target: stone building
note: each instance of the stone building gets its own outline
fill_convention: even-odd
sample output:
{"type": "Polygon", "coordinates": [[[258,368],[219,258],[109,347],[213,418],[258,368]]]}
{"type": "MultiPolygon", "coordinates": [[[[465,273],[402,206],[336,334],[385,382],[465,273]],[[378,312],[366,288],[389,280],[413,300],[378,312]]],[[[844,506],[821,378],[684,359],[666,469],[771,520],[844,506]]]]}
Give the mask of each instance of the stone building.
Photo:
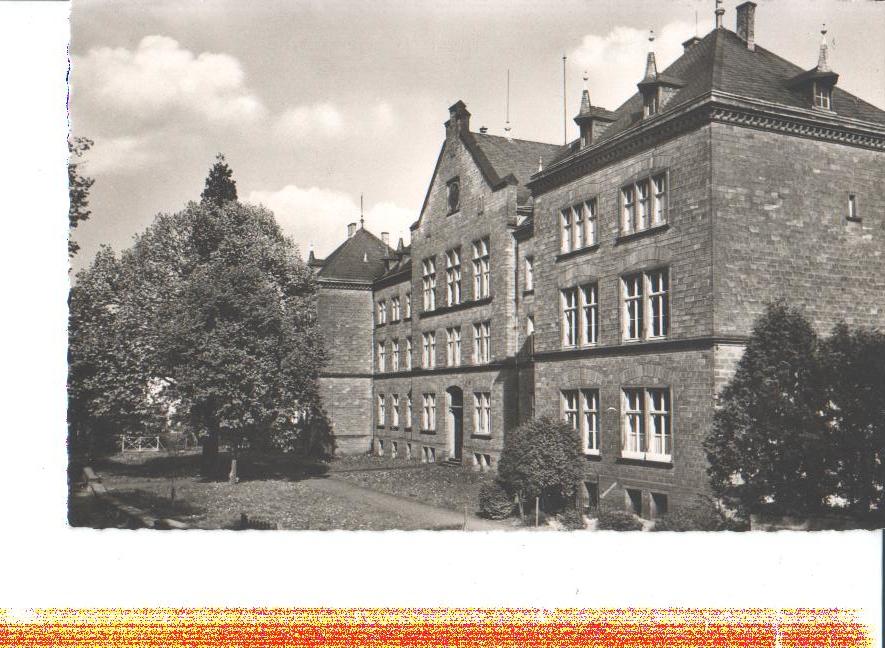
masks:
{"type": "Polygon", "coordinates": [[[814,68],[800,68],[754,42],[754,2],[739,5],[735,32],[724,28],[719,8],[716,28],[703,38],[689,38],[679,59],[660,72],[651,50],[635,94],[614,111],[593,105],[586,87],[576,119],[580,137],[564,147],[470,131],[469,112],[461,101],[452,106],[441,151],[409,246],[391,246],[352,224],[348,239],[324,261],[314,259],[321,287],[320,311],[332,358],[322,383],[341,451],[372,451],[428,461],[458,461],[493,470],[509,430],[527,418],[545,413],[566,419],[581,433],[586,459],[586,484],[590,498],[652,517],[690,504],[708,489],[702,442],[711,426],[718,393],[731,376],[753,325],[767,302],[781,297],[803,308],[822,333],[840,319],[854,325],[885,327],[885,112],[840,89],[823,38],[814,68]]]}

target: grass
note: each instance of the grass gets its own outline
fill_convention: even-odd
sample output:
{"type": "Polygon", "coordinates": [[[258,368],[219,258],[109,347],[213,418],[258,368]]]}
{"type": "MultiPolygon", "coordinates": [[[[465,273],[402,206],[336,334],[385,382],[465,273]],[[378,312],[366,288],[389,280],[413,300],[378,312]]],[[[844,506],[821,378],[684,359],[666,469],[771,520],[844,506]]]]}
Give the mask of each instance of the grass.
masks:
{"type": "MultiPolygon", "coordinates": [[[[364,455],[339,458],[327,465],[294,461],[285,455],[244,454],[239,461],[241,482],[233,486],[226,481],[230,455],[221,454],[217,472],[208,479],[199,478],[200,454],[193,452],[165,454],[149,453],[110,457],[93,463],[109,493],[122,502],[139,508],[156,517],[170,517],[194,527],[207,529],[234,528],[242,515],[276,524],[280,529],[351,530],[422,529],[412,517],[392,511],[361,507],[354,499],[323,492],[310,481],[327,475],[376,490],[459,511],[466,504],[470,511],[476,511],[479,487],[492,476],[465,469],[426,465],[413,461],[364,455]]],[[[94,526],[112,526],[106,511],[89,509],[71,497],[71,525],[94,526]]]]}
{"type": "Polygon", "coordinates": [[[435,506],[460,511],[466,506],[470,512],[477,513],[479,492],[483,484],[494,480],[494,474],[474,471],[464,467],[444,466],[437,464],[423,464],[403,459],[365,456],[358,458],[347,458],[334,464],[330,470],[336,477],[364,487],[407,498],[435,506]],[[342,468],[352,462],[361,466],[360,470],[342,468]]]}

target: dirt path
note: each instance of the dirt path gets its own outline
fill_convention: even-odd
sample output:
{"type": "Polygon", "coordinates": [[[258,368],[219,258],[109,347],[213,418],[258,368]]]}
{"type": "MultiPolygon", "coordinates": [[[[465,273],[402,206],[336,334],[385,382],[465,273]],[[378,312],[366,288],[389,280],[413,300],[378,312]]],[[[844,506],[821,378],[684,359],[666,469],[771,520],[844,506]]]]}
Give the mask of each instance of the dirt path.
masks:
{"type": "MultiPolygon", "coordinates": [[[[304,482],[314,489],[319,490],[327,494],[345,498],[353,502],[354,506],[368,506],[395,512],[415,520],[416,524],[425,529],[442,528],[462,529],[464,521],[464,513],[437,507],[358,486],[330,475],[323,479],[312,479],[304,482]]],[[[472,531],[513,530],[514,528],[509,522],[488,520],[468,513],[468,530],[472,531]]]]}

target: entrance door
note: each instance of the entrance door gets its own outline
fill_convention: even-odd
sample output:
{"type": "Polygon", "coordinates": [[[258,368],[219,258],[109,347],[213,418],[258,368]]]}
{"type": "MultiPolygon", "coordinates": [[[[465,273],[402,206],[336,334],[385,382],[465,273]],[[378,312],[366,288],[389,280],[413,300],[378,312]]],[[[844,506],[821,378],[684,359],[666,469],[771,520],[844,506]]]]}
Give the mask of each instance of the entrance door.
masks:
{"type": "Polygon", "coordinates": [[[448,410],[447,421],[451,437],[451,458],[458,461],[462,460],[463,442],[463,393],[461,389],[453,386],[448,389],[446,393],[448,410]]]}

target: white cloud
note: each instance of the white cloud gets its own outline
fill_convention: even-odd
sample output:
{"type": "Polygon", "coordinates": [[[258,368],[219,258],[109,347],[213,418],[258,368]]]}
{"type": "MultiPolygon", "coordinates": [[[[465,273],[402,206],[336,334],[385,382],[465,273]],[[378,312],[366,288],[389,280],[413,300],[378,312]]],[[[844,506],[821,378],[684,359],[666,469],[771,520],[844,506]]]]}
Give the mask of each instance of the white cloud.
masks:
{"type": "MultiPolygon", "coordinates": [[[[570,59],[588,72],[588,85],[592,104],[614,110],[637,91],[636,85],[642,78],[649,49],[648,31],[617,25],[605,36],[589,34],[584,37],[580,46],[572,52],[570,59]]],[[[694,27],[685,22],[675,21],[656,31],[654,46],[658,70],[662,71],[682,53],[681,43],[694,33],[694,27]]]]}
{"type": "Polygon", "coordinates": [[[86,175],[128,173],[141,170],[164,159],[164,154],[155,147],[146,137],[136,136],[108,137],[96,137],[92,148],[86,155],[83,170],[86,175]]]}
{"type": "Polygon", "coordinates": [[[263,102],[244,85],[245,75],[239,60],[229,55],[205,52],[196,54],[184,48],[174,39],[159,34],[143,37],[135,49],[102,47],[91,49],[85,56],[73,58],[73,91],[100,109],[122,112],[133,118],[148,121],[168,118],[175,111],[226,124],[240,124],[253,122],[262,118],[266,112],[263,102]]]}
{"type": "MultiPolygon", "coordinates": [[[[283,231],[294,239],[305,257],[312,243],[317,256],[324,257],[346,239],[346,225],[359,219],[359,201],[346,193],[315,187],[303,188],[293,185],[288,185],[277,191],[251,191],[245,202],[263,205],[273,211],[283,231]]],[[[400,235],[408,242],[408,227],[416,219],[416,212],[389,202],[379,202],[365,212],[366,228],[378,236],[383,231],[390,232],[391,244],[395,246],[400,235]]]]}
{"type": "Polygon", "coordinates": [[[280,115],[276,123],[278,131],[285,136],[302,138],[319,134],[323,136],[335,136],[343,132],[344,118],[337,107],[329,103],[319,103],[312,105],[298,106],[287,110],[280,115]]]}

